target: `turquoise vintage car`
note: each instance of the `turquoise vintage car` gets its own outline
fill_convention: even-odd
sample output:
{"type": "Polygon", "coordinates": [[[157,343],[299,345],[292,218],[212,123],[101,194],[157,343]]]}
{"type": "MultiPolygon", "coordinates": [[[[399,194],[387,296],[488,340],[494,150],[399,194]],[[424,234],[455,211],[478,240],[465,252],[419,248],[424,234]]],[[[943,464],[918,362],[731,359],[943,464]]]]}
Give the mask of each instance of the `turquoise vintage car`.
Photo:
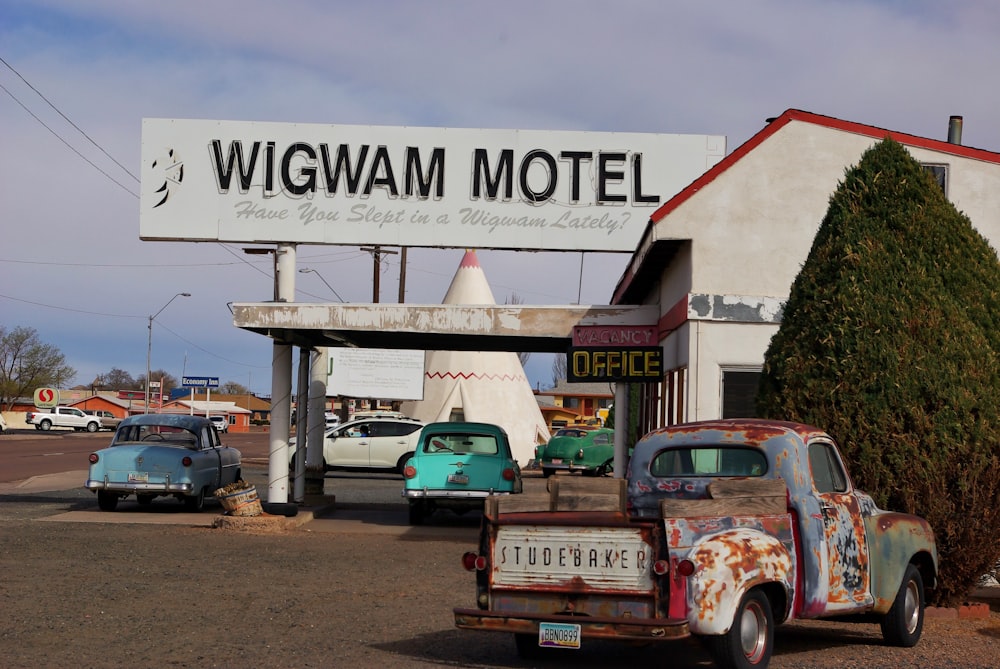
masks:
{"type": "Polygon", "coordinates": [[[519,465],[512,455],[507,434],[503,428],[494,424],[470,422],[442,422],[428,424],[423,427],[416,450],[405,466],[403,473],[405,483],[403,494],[409,501],[409,523],[415,525],[422,524],[425,517],[439,508],[449,508],[458,513],[482,508],[485,498],[490,495],[508,495],[522,492],[523,486],[519,465]]]}
{"type": "Polygon", "coordinates": [[[558,430],[540,452],[539,463],[545,477],[549,477],[556,471],[578,472],[593,476],[605,476],[613,473],[614,455],[614,429],[605,428],[566,427],[558,430]]]}
{"type": "Polygon", "coordinates": [[[121,422],[109,447],[89,454],[90,470],[85,487],[97,494],[99,509],[114,512],[120,499],[135,493],[139,505],[148,505],[156,496],[172,496],[183,502],[189,511],[199,511],[203,508],[205,497],[213,495],[214,491],[241,478],[241,453],[236,449],[224,446],[210,420],[200,416],[161,414],[146,414],[130,417],[121,422]]]}

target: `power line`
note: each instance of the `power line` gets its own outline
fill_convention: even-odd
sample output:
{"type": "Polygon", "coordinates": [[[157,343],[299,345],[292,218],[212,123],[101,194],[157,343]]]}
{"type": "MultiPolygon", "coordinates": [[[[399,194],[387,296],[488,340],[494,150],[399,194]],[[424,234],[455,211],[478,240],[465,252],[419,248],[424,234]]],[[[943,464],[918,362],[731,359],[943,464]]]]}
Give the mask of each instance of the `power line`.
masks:
{"type": "Polygon", "coordinates": [[[29,109],[15,96],[4,86],[0,83],[0,88],[5,92],[20,106],[30,115],[73,152],[111,181],[134,197],[138,198],[138,194],[132,191],[94,163],[75,148],[66,140],[57,133],[29,109]]]}
{"type": "Polygon", "coordinates": [[[132,177],[135,182],[139,183],[140,179],[112,156],[60,110],[45,96],[4,59],[0,56],[0,62],[9,69],[16,75],[33,91],[42,99],[67,122],[89,141],[93,145],[127,174],[132,177]]]}
{"type": "Polygon", "coordinates": [[[14,301],[56,310],[66,311],[91,315],[121,318],[147,318],[144,316],[140,316],[121,314],[104,313],[51,305],[33,301],[21,299],[7,295],[0,294],[0,298],[8,299],[14,301]]]}
{"type": "Polygon", "coordinates": [[[271,365],[253,365],[229,359],[217,354],[213,353],[180,335],[175,332],[158,321],[157,323],[160,327],[186,343],[211,356],[220,360],[245,367],[263,369],[269,369],[271,365]]]}

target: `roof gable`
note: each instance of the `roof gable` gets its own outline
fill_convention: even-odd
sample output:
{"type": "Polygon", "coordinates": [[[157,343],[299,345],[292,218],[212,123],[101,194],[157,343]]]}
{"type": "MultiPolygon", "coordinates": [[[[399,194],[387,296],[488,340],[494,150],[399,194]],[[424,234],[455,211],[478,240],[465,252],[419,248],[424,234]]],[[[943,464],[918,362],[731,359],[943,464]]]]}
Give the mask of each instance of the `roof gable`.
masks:
{"type": "Polygon", "coordinates": [[[769,139],[792,122],[806,123],[842,132],[878,139],[889,137],[904,145],[980,161],[1000,165],[1000,153],[918,136],[795,109],[789,109],[777,117],[770,120],[764,128],[653,212],[630,263],[619,280],[613,293],[612,304],[624,303],[636,278],[642,274],[647,263],[663,265],[665,255],[670,256],[678,242],[663,242],[655,240],[655,225],[661,221],[707,186],[717,180],[769,139]]]}
{"type": "Polygon", "coordinates": [[[712,182],[779,130],[793,121],[799,121],[846,132],[881,139],[887,136],[904,145],[919,147],[943,153],[1000,164],[1000,153],[985,150],[917,136],[795,109],[790,109],[771,121],[760,131],[668,201],[659,207],[650,217],[650,221],[654,223],[660,220],[701,189],[708,183],[712,182]]]}

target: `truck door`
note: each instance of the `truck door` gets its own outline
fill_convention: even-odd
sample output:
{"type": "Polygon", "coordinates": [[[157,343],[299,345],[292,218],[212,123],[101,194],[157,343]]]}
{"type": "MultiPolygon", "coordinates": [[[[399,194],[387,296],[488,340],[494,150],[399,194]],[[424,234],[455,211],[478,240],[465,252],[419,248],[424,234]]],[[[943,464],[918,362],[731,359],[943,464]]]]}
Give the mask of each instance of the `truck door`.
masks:
{"type": "Polygon", "coordinates": [[[873,603],[870,587],[870,565],[868,548],[861,508],[848,480],[837,450],[830,442],[816,441],[809,444],[809,458],[814,490],[819,502],[823,525],[822,548],[818,547],[821,567],[818,585],[828,584],[828,594],[825,614],[846,613],[866,608],[873,603]]]}

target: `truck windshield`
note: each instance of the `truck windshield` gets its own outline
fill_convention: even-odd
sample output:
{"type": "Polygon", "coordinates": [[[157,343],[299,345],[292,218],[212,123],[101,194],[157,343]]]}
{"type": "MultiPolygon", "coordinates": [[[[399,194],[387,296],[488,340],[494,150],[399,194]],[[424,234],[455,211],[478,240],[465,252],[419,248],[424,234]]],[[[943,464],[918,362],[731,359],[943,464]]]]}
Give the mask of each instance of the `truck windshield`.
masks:
{"type": "Polygon", "coordinates": [[[706,447],[671,449],[659,452],[651,462],[650,471],[654,476],[668,478],[699,476],[763,476],[767,470],[767,463],[765,455],[756,449],[732,446],[712,446],[706,447]]]}

